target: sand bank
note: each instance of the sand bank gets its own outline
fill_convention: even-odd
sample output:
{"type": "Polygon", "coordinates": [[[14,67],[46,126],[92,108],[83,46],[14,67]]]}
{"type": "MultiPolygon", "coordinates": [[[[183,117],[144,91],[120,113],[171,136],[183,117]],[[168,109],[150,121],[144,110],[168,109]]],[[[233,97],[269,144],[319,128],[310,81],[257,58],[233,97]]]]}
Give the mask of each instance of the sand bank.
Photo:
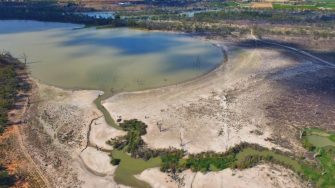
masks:
{"type": "Polygon", "coordinates": [[[146,170],[136,177],[142,180],[146,181],[154,188],[176,188],[180,187],[187,188],[204,188],[208,187],[223,188],[240,188],[244,187],[253,188],[267,188],[271,187],[282,188],[296,188],[301,187],[301,188],[306,186],[300,180],[292,171],[276,165],[261,164],[255,167],[241,171],[237,170],[226,169],[222,171],[218,172],[211,172],[204,174],[200,172],[196,173],[192,172],[188,170],[178,175],[183,179],[182,183],[177,183],[170,177],[167,174],[160,172],[158,168],[155,168],[146,170]]]}

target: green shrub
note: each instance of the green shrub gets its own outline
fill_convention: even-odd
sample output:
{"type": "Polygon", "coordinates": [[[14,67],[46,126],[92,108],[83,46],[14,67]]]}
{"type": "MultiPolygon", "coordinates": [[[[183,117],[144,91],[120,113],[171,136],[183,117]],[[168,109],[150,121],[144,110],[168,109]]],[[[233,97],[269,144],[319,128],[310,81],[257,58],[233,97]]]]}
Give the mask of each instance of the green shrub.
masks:
{"type": "Polygon", "coordinates": [[[15,176],[9,175],[5,168],[4,167],[0,165],[0,187],[9,187],[14,185],[16,180],[15,176]]]}
{"type": "Polygon", "coordinates": [[[121,160],[119,159],[112,159],[111,162],[111,164],[115,166],[120,164],[121,160]]]}
{"type": "Polygon", "coordinates": [[[174,172],[182,171],[183,167],[182,163],[181,165],[180,162],[181,158],[184,156],[184,152],[181,150],[172,150],[174,151],[169,151],[161,155],[162,164],[161,167],[161,171],[165,172],[169,171],[174,172]]]}

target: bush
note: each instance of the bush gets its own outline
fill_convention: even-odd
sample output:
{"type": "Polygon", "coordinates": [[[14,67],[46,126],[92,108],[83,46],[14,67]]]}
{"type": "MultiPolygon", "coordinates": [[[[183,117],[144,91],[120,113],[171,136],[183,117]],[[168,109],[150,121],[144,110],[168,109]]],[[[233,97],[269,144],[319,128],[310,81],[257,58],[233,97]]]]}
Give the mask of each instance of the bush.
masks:
{"type": "Polygon", "coordinates": [[[243,160],[243,161],[238,164],[237,163],[237,167],[240,169],[243,169],[250,168],[255,166],[263,159],[262,156],[256,155],[248,155],[250,156],[246,156],[243,160]]]}
{"type": "Polygon", "coordinates": [[[184,151],[180,150],[172,150],[174,151],[169,151],[161,155],[162,164],[161,167],[161,171],[165,172],[170,171],[175,173],[176,172],[182,171],[183,167],[180,163],[180,159],[184,156],[184,151]]]}
{"type": "Polygon", "coordinates": [[[16,180],[17,179],[13,176],[8,174],[8,173],[5,168],[4,169],[1,165],[0,167],[0,187],[9,187],[14,185],[16,180]]]}

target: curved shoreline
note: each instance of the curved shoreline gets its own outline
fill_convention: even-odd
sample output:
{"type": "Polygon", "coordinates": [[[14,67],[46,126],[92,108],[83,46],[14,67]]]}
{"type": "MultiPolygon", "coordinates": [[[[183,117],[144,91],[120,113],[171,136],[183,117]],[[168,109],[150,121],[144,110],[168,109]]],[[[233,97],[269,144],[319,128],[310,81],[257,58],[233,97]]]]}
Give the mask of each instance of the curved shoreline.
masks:
{"type": "Polygon", "coordinates": [[[165,85],[165,86],[151,88],[140,90],[132,91],[128,91],[112,93],[107,93],[105,92],[97,98],[94,102],[99,110],[102,112],[107,123],[111,126],[117,129],[121,129],[120,128],[119,126],[115,124],[115,120],[113,119],[108,111],[103,105],[102,103],[109,98],[119,95],[123,94],[134,93],[143,93],[158,90],[167,89],[174,86],[188,85],[206,78],[213,74],[217,71],[223,68],[224,64],[228,61],[228,58],[227,47],[216,43],[212,43],[213,45],[221,50],[223,57],[223,61],[215,67],[207,72],[203,74],[188,80],[182,81],[178,83],[174,84],[165,85]]]}

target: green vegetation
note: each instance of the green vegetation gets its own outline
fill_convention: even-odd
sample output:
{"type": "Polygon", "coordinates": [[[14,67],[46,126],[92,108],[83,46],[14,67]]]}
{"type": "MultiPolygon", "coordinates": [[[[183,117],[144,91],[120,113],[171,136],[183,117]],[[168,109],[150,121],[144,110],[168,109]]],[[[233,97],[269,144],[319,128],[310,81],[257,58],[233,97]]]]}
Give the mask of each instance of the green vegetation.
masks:
{"type": "MultiPolygon", "coordinates": [[[[8,126],[8,114],[9,110],[15,108],[14,104],[17,99],[18,90],[25,90],[30,88],[29,84],[23,81],[21,77],[20,72],[24,72],[25,66],[20,62],[16,59],[12,57],[9,53],[2,52],[0,55],[0,114],[0,135],[4,132],[6,126],[8,126]]],[[[0,164],[0,187],[9,187],[15,184],[16,179],[16,175],[9,175],[5,168],[0,164]]]]}
{"type": "Polygon", "coordinates": [[[180,150],[175,150],[166,153],[162,155],[161,156],[162,163],[161,166],[161,171],[166,172],[170,172],[170,171],[174,173],[179,172],[181,172],[184,168],[183,169],[184,163],[186,161],[181,162],[184,155],[184,151],[180,150]]]}
{"type": "Polygon", "coordinates": [[[223,154],[219,154],[211,152],[208,152],[194,155],[190,155],[186,161],[185,166],[193,171],[202,171],[200,172],[215,171],[220,170],[228,168],[232,166],[236,160],[236,156],[234,152],[231,152],[234,150],[231,150],[223,154]]]}
{"type": "Polygon", "coordinates": [[[8,54],[1,54],[0,57],[0,86],[1,84],[0,91],[0,134],[3,132],[8,122],[8,111],[12,108],[14,104],[17,91],[20,87],[19,83],[20,81],[17,74],[16,69],[20,67],[20,65],[22,66],[17,60],[13,58],[8,54]]]}
{"type": "Polygon", "coordinates": [[[16,180],[15,176],[9,175],[5,168],[4,167],[0,165],[0,188],[4,188],[13,186],[14,185],[16,180]]]}
{"type": "Polygon", "coordinates": [[[317,167],[313,169],[309,168],[305,166],[303,170],[304,175],[314,182],[317,187],[334,187],[335,183],[335,160],[334,162],[335,156],[335,143],[332,139],[334,138],[335,134],[326,132],[315,128],[305,129],[303,133],[303,138],[302,136],[303,143],[307,143],[314,147],[307,148],[314,153],[314,156],[317,161],[317,167]]]}
{"type": "Polygon", "coordinates": [[[239,3],[231,1],[225,2],[218,1],[216,2],[210,2],[209,5],[211,7],[217,8],[230,7],[234,7],[234,8],[239,6],[239,3]]]}
{"type": "Polygon", "coordinates": [[[331,9],[335,9],[335,3],[333,2],[324,2],[320,3],[321,2],[317,3],[313,3],[297,4],[292,4],[274,3],[273,6],[274,9],[278,9],[295,10],[316,10],[331,9]]]}
{"type": "Polygon", "coordinates": [[[248,147],[239,152],[236,157],[237,158],[236,165],[237,168],[241,169],[253,167],[261,161],[266,161],[283,165],[292,169],[297,172],[300,172],[302,168],[301,165],[294,157],[286,155],[284,153],[277,151],[273,151],[263,148],[256,148],[248,147]]]}
{"type": "Polygon", "coordinates": [[[114,158],[111,160],[111,164],[115,166],[115,165],[119,165],[121,161],[122,160],[114,158]]]}
{"type": "Polygon", "coordinates": [[[135,120],[128,120],[130,121],[126,121],[120,124],[120,126],[123,130],[128,132],[128,133],[124,139],[126,141],[123,143],[118,143],[120,144],[116,147],[119,149],[123,149],[124,148],[127,152],[132,154],[134,156],[137,149],[141,147],[144,143],[142,139],[141,138],[142,135],[146,134],[146,130],[147,126],[142,122],[135,120]]]}
{"type": "Polygon", "coordinates": [[[126,136],[115,139],[110,140],[108,143],[112,145],[113,145],[113,147],[120,150],[124,150],[129,153],[133,156],[135,156],[137,152],[141,147],[144,143],[142,139],[141,140],[141,135],[147,134],[146,133],[146,127],[147,127],[144,123],[139,121],[135,119],[131,120],[127,120],[122,123],[120,123],[120,128],[123,130],[128,132],[126,136]]]}
{"type": "Polygon", "coordinates": [[[69,3],[68,6],[64,6],[60,5],[57,1],[25,1],[23,2],[2,2],[0,5],[0,19],[15,19],[30,20],[47,21],[56,22],[75,23],[89,25],[107,25],[107,24],[120,26],[114,19],[95,18],[80,14],[74,13],[82,8],[74,4],[69,3]]]}
{"type": "Polygon", "coordinates": [[[317,148],[328,146],[335,146],[335,140],[334,142],[335,134],[325,132],[319,129],[313,128],[311,129],[306,129],[303,134],[303,143],[309,143],[309,144],[314,146],[313,148],[309,148],[310,151],[312,151],[316,149],[317,148]]]}
{"type": "Polygon", "coordinates": [[[135,119],[131,120],[126,120],[122,123],[120,123],[120,128],[125,131],[127,131],[127,135],[113,139],[107,141],[108,144],[112,145],[115,149],[122,150],[125,152],[130,153],[132,157],[136,158],[140,158],[144,160],[149,160],[149,159],[157,157],[162,154],[168,152],[167,150],[152,150],[146,147],[145,143],[144,142],[141,137],[142,135],[146,134],[146,131],[147,125],[142,122],[135,119]]]}
{"type": "Polygon", "coordinates": [[[186,169],[190,169],[195,172],[199,171],[203,172],[214,171],[222,170],[228,168],[234,168],[243,169],[252,167],[258,164],[262,161],[266,161],[282,165],[291,169],[297,172],[302,172],[302,163],[298,162],[294,157],[280,151],[272,150],[253,144],[242,143],[223,153],[206,152],[202,153],[193,155],[189,155],[186,159],[182,159],[183,155],[173,153],[162,157],[162,165],[161,170],[166,171],[179,172],[186,169]]]}

